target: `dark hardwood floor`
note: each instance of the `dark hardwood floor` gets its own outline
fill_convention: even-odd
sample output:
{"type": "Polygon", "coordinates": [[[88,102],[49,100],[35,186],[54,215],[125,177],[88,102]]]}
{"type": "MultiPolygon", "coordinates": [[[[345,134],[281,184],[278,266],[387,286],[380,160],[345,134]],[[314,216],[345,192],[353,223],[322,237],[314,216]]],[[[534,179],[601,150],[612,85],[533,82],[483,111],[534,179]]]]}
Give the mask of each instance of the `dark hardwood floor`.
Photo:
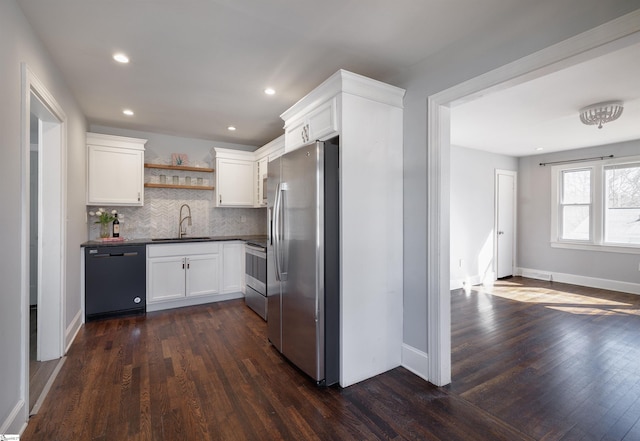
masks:
{"type": "Polygon", "coordinates": [[[480,291],[452,291],[453,384],[443,388],[433,387],[401,367],[348,388],[319,388],[282,358],[266,341],[266,324],[239,300],[89,323],[80,331],[48,396],[37,415],[33,416],[21,440],[279,440],[427,440],[640,439],[640,297],[523,279],[497,283],[492,294],[480,291]],[[558,288],[576,291],[572,294],[553,291],[558,288]]]}
{"type": "Polygon", "coordinates": [[[494,289],[460,290],[452,291],[452,383],[448,390],[500,419],[512,427],[538,440],[640,440],[640,296],[563,284],[518,278],[495,282],[494,289]]]}

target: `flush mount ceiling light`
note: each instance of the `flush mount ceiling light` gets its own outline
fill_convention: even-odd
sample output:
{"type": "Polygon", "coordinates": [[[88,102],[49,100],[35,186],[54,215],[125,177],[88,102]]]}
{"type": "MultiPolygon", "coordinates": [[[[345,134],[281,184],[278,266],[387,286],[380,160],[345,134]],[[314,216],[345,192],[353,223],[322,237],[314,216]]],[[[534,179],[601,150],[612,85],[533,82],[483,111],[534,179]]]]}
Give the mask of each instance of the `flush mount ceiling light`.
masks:
{"type": "Polygon", "coordinates": [[[227,130],[228,129],[230,131],[235,131],[236,129],[236,127],[232,126],[228,126],[227,130]]]}
{"type": "Polygon", "coordinates": [[[604,102],[595,104],[585,107],[580,110],[580,118],[583,123],[587,125],[597,125],[600,130],[603,124],[613,121],[619,118],[623,111],[623,103],[620,101],[611,101],[609,102],[604,102]]]}
{"type": "Polygon", "coordinates": [[[125,115],[128,116],[133,116],[134,114],[135,113],[131,110],[129,109],[125,109],[121,112],[125,115]]]}
{"type": "Polygon", "coordinates": [[[275,94],[275,90],[272,88],[266,88],[264,91],[265,94],[269,95],[273,95],[275,94]]]}
{"type": "Polygon", "coordinates": [[[129,63],[129,58],[123,53],[117,53],[113,55],[113,59],[118,62],[124,64],[129,63]]]}

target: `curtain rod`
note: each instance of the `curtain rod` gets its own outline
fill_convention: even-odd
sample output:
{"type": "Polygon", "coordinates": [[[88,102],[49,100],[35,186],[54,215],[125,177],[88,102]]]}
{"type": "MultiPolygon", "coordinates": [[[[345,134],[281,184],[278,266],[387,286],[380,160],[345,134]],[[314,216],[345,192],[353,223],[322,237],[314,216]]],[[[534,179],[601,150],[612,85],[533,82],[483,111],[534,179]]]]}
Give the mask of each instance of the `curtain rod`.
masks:
{"type": "Polygon", "coordinates": [[[577,162],[582,162],[596,160],[603,160],[608,158],[612,158],[615,156],[613,155],[609,155],[607,156],[603,156],[588,158],[577,159],[560,161],[550,162],[542,162],[538,165],[543,166],[555,164],[572,163],[577,162]]]}

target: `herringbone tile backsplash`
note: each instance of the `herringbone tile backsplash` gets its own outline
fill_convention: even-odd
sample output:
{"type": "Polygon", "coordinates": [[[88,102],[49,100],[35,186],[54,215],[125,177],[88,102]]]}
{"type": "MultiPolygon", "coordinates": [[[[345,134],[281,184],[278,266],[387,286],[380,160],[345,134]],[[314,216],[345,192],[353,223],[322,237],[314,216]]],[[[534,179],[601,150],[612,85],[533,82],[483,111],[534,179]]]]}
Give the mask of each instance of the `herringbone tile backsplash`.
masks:
{"type": "MultiPolygon", "coordinates": [[[[213,192],[202,190],[168,189],[159,188],[145,188],[145,199],[143,207],[101,207],[109,211],[116,209],[121,217],[120,222],[121,237],[132,239],[178,237],[179,214],[182,204],[188,204],[191,210],[192,226],[187,226],[187,234],[191,236],[221,236],[266,234],[266,209],[238,208],[215,208],[213,202],[213,192]]],[[[94,223],[95,218],[89,217],[88,230],[89,241],[99,237],[99,226],[94,223]]],[[[99,207],[87,207],[87,211],[94,211],[99,207]]]]}

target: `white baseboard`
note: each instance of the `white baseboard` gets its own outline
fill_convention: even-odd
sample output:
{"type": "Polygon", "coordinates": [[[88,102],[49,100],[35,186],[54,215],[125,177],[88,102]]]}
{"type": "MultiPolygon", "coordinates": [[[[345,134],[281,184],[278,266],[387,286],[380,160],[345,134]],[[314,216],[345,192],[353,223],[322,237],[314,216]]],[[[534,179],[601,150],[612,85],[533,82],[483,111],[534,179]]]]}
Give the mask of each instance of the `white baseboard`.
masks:
{"type": "Polygon", "coordinates": [[[553,281],[583,286],[622,292],[640,295],[640,283],[634,283],[577,275],[525,268],[516,268],[516,274],[525,277],[543,280],[553,281]]]}
{"type": "Polygon", "coordinates": [[[429,369],[428,354],[413,347],[403,343],[402,348],[402,366],[413,373],[429,382],[429,369]]]}
{"type": "Polygon", "coordinates": [[[540,270],[536,270],[524,268],[515,268],[515,275],[540,280],[549,281],[553,280],[551,273],[540,270]]]}
{"type": "Polygon", "coordinates": [[[175,300],[153,303],[147,303],[145,311],[150,312],[176,308],[216,302],[242,298],[244,298],[243,292],[235,292],[224,294],[208,295],[193,297],[188,297],[175,300]]]}
{"type": "Polygon", "coordinates": [[[482,277],[479,275],[475,275],[473,276],[469,276],[464,279],[450,279],[450,290],[460,289],[463,288],[482,284],[482,277]]]}
{"type": "Polygon", "coordinates": [[[63,355],[67,353],[70,347],[78,333],[81,327],[83,321],[82,318],[83,317],[82,310],[79,310],[69,326],[67,328],[65,332],[65,349],[63,355]]]}
{"type": "Polygon", "coordinates": [[[16,404],[4,422],[0,426],[0,434],[22,434],[27,425],[28,415],[27,407],[25,401],[21,399],[16,404]]]}

